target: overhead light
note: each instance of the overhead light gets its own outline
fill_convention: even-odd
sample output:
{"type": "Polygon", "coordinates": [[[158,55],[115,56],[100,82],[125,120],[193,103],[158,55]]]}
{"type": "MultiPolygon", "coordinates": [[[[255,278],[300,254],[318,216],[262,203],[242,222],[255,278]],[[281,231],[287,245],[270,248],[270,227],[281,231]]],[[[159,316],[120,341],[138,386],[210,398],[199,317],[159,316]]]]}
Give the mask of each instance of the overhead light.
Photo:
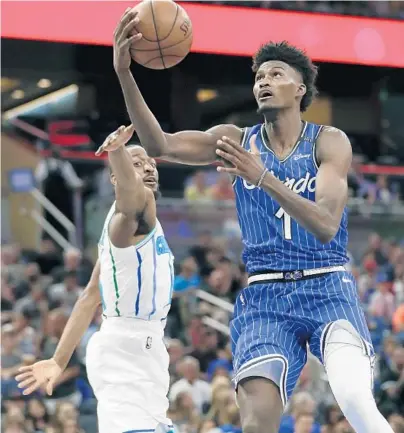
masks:
{"type": "Polygon", "coordinates": [[[37,87],[42,88],[42,89],[49,88],[52,84],[52,83],[49,79],[43,78],[37,82],[37,87]]]}
{"type": "Polygon", "coordinates": [[[8,92],[17,87],[18,87],[19,83],[19,81],[18,80],[6,77],[1,77],[1,92],[8,92]]]}
{"type": "Polygon", "coordinates": [[[25,94],[23,90],[19,89],[15,90],[11,93],[11,98],[16,99],[20,99],[24,98],[25,94]]]}
{"type": "Polygon", "coordinates": [[[80,88],[75,84],[73,84],[66,87],[56,91],[50,93],[16,107],[5,112],[3,115],[4,120],[8,120],[17,117],[21,115],[26,114],[35,109],[50,103],[55,102],[67,96],[76,94],[80,88]]]}
{"type": "Polygon", "coordinates": [[[210,89],[199,89],[197,93],[197,100],[202,103],[205,102],[209,101],[217,97],[218,96],[218,92],[216,90],[210,89]]]}

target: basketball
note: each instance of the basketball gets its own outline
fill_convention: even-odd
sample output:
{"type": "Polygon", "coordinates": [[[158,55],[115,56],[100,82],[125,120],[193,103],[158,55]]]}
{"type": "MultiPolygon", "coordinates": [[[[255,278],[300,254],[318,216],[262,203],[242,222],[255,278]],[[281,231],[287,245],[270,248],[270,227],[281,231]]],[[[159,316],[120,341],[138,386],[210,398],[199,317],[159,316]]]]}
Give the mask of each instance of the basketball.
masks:
{"type": "Polygon", "coordinates": [[[141,2],[132,9],[138,13],[140,21],[136,28],[137,32],[142,33],[143,38],[131,46],[131,57],[138,63],[150,69],[164,69],[172,67],[182,61],[190,51],[193,37],[192,30],[192,24],[186,12],[182,7],[171,0],[147,0],[141,2]]]}

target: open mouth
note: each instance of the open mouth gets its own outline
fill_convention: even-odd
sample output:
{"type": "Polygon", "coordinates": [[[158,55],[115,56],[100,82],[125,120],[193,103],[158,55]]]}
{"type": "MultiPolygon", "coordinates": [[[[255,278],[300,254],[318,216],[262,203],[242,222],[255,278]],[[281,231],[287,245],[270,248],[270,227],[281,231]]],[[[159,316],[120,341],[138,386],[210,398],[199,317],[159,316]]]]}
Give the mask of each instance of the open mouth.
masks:
{"type": "Polygon", "coordinates": [[[148,178],[150,179],[145,179],[144,182],[145,185],[152,187],[156,186],[157,183],[155,179],[153,178],[148,178]]]}
{"type": "Polygon", "coordinates": [[[259,93],[259,99],[260,101],[264,101],[269,99],[273,97],[273,96],[272,92],[268,90],[264,90],[259,93]]]}

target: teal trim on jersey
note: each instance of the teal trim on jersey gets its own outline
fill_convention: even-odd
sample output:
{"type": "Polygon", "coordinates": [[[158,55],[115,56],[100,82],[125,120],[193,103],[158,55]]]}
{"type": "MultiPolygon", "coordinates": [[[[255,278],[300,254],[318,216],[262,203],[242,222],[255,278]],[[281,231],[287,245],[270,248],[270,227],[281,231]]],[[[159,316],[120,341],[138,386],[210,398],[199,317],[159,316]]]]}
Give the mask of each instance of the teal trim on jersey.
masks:
{"type": "Polygon", "coordinates": [[[99,288],[101,300],[103,312],[106,310],[105,300],[104,299],[103,292],[103,288],[101,282],[99,282],[99,288]]]}
{"type": "Polygon", "coordinates": [[[118,316],[122,316],[118,307],[119,297],[119,291],[116,273],[116,266],[114,257],[112,252],[111,243],[110,244],[109,251],[112,263],[113,275],[113,279],[116,297],[115,308],[115,310],[118,316]]]}
{"type": "Polygon", "coordinates": [[[156,288],[157,290],[156,283],[156,278],[157,278],[156,274],[156,270],[157,266],[156,265],[157,261],[156,248],[156,241],[153,236],[153,289],[152,306],[152,310],[149,315],[148,319],[150,320],[152,315],[155,314],[156,310],[156,288]]]}
{"type": "Polygon", "coordinates": [[[139,248],[145,245],[154,235],[157,229],[157,223],[156,225],[152,231],[141,241],[133,246],[136,248],[139,248]]]}

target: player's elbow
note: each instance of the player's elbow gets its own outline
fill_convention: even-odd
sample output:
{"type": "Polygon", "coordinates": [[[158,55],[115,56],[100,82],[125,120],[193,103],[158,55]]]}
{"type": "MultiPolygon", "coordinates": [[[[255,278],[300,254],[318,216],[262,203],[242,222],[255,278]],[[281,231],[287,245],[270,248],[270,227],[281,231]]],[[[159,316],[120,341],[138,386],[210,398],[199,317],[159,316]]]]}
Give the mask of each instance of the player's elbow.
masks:
{"type": "Polygon", "coordinates": [[[89,309],[97,308],[101,303],[101,298],[99,289],[97,285],[93,284],[89,284],[80,296],[78,300],[78,302],[82,303],[83,305],[89,309]]]}
{"type": "Polygon", "coordinates": [[[331,242],[334,237],[333,235],[330,235],[326,233],[322,233],[317,236],[317,239],[323,244],[327,244],[331,242]]]}
{"type": "Polygon", "coordinates": [[[331,242],[333,240],[337,233],[338,229],[338,227],[334,227],[333,225],[328,224],[324,227],[322,227],[322,229],[318,232],[316,236],[319,241],[323,244],[327,244],[331,242]]]}

